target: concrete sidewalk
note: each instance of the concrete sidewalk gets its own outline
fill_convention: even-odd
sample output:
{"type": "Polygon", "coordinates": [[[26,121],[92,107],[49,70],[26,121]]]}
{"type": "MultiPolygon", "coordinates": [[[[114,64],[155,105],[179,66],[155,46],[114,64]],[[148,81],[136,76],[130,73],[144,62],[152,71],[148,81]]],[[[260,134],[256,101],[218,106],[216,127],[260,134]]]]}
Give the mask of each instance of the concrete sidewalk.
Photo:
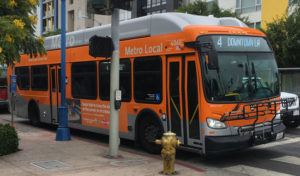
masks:
{"type": "MultiPolygon", "coordinates": [[[[35,176],[39,175],[46,176],[58,176],[62,175],[71,176],[112,176],[116,175],[125,176],[152,176],[161,175],[162,167],[162,162],[159,156],[154,156],[131,151],[127,151],[121,148],[119,153],[122,157],[115,159],[109,159],[104,156],[108,154],[108,145],[99,143],[94,141],[73,136],[71,141],[63,142],[59,142],[55,141],[56,131],[50,131],[46,129],[38,128],[22,123],[15,122],[15,124],[20,140],[19,148],[21,151],[8,155],[0,157],[0,176],[35,176]]],[[[203,170],[177,162],[175,169],[177,171],[176,175],[197,176],[204,175],[203,170]]],[[[0,123],[8,123],[9,115],[0,115],[0,123]]]]}

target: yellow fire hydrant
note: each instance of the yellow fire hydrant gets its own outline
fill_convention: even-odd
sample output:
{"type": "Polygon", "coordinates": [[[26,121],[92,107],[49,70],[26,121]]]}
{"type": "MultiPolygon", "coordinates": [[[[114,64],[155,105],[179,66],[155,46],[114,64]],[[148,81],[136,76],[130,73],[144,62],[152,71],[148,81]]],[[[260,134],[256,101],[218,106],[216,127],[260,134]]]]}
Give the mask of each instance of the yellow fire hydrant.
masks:
{"type": "Polygon", "coordinates": [[[161,144],[162,146],[161,154],[163,161],[163,174],[169,175],[174,173],[174,167],[175,161],[176,149],[175,148],[180,145],[180,141],[176,139],[176,134],[170,131],[168,132],[163,134],[162,139],[160,140],[156,140],[155,143],[157,144],[161,144]]]}

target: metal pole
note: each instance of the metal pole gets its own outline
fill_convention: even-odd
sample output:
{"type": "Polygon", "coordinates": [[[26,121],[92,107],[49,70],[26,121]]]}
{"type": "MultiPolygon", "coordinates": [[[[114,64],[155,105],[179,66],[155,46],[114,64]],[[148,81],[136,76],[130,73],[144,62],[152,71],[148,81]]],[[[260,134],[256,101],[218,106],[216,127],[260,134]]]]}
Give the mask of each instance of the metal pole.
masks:
{"type": "Polygon", "coordinates": [[[115,93],[119,88],[119,10],[118,8],[114,8],[112,13],[111,22],[112,20],[111,29],[111,35],[114,47],[114,51],[113,52],[111,61],[110,80],[110,121],[109,142],[109,155],[112,157],[117,157],[118,155],[119,146],[120,142],[119,133],[119,111],[115,109],[115,104],[114,106],[115,98],[115,93]]]}
{"type": "Polygon", "coordinates": [[[13,106],[14,108],[14,93],[11,92],[11,110],[10,108],[11,114],[11,126],[15,127],[14,126],[14,117],[13,113],[14,109],[13,106]]]}
{"type": "MultiPolygon", "coordinates": [[[[14,117],[13,112],[15,108],[14,95],[13,91],[12,90],[12,81],[10,76],[10,85],[11,99],[10,109],[11,113],[11,126],[14,127],[14,117]]],[[[13,73],[15,73],[14,68],[14,63],[12,66],[12,75],[16,75],[13,73]]]]}
{"type": "Polygon", "coordinates": [[[65,62],[66,50],[66,24],[66,0],[61,0],[61,105],[59,108],[59,125],[57,130],[56,139],[58,141],[66,141],[70,140],[70,131],[68,127],[68,117],[67,108],[65,102],[65,66],[66,66],[65,62]]]}

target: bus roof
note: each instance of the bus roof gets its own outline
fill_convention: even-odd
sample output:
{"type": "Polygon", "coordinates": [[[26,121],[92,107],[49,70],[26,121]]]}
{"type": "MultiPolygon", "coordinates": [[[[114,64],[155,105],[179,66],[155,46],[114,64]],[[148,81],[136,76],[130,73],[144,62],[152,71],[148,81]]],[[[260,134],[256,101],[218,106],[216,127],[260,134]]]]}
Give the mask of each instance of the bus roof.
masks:
{"type": "MultiPolygon", "coordinates": [[[[227,17],[220,18],[216,18],[212,16],[200,16],[188,14],[180,13],[161,13],[142,17],[124,21],[120,22],[120,40],[157,35],[170,33],[181,32],[185,26],[194,25],[216,25],[229,26],[248,27],[244,23],[239,20],[235,18],[227,17]]],[[[66,46],[71,47],[85,45],[89,44],[89,40],[93,35],[104,36],[111,36],[111,25],[105,25],[77,31],[73,32],[67,33],[66,38],[66,46]]],[[[55,36],[47,37],[44,45],[46,50],[60,49],[60,35],[55,36]]]]}

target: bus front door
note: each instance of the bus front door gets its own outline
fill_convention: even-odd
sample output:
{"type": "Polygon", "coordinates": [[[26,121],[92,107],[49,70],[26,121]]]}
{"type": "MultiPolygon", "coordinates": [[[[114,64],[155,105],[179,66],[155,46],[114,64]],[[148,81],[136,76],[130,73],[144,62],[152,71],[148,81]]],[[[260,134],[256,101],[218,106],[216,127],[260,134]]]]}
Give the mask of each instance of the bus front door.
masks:
{"type": "Polygon", "coordinates": [[[169,126],[171,131],[175,133],[182,144],[199,148],[201,148],[200,130],[199,113],[199,90],[198,86],[199,81],[196,67],[195,56],[171,56],[173,57],[168,57],[167,62],[168,65],[167,70],[167,91],[169,126]]]}
{"type": "Polygon", "coordinates": [[[60,105],[61,100],[60,81],[60,67],[59,65],[55,65],[50,68],[51,72],[50,71],[51,89],[50,93],[51,95],[51,121],[53,124],[57,124],[58,122],[58,109],[60,105]]]}

